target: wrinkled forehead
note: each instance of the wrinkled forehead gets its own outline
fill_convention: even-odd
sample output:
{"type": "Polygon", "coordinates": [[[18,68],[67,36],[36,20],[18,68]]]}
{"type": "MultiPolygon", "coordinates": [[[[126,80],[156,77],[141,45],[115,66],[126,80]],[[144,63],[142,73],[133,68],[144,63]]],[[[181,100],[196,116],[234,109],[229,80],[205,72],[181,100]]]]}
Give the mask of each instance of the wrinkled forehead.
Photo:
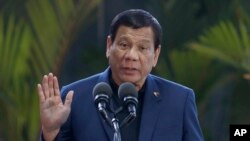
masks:
{"type": "Polygon", "coordinates": [[[125,26],[120,26],[117,31],[117,33],[115,39],[115,40],[126,39],[136,40],[142,42],[150,43],[154,43],[154,34],[151,27],[147,27],[137,28],[136,29],[131,27],[125,26]]]}

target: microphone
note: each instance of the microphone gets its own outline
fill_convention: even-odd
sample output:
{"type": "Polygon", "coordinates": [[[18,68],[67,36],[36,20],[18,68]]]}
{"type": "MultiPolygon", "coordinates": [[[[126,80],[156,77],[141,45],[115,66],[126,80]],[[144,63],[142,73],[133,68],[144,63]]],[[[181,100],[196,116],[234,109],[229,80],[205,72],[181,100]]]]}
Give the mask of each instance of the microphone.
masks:
{"type": "Polygon", "coordinates": [[[134,118],[135,120],[136,114],[136,109],[138,102],[138,95],[137,91],[135,87],[132,83],[128,82],[124,82],[126,83],[121,84],[118,90],[118,95],[121,100],[122,100],[123,104],[127,110],[128,110],[129,114],[124,120],[121,124],[121,126],[126,125],[124,124],[129,124],[134,118]]]}
{"type": "Polygon", "coordinates": [[[105,121],[111,126],[112,126],[112,122],[109,117],[106,109],[108,108],[111,95],[112,95],[112,90],[110,86],[106,83],[105,82],[101,82],[97,84],[96,84],[93,90],[93,95],[95,104],[98,110],[105,121]]]}

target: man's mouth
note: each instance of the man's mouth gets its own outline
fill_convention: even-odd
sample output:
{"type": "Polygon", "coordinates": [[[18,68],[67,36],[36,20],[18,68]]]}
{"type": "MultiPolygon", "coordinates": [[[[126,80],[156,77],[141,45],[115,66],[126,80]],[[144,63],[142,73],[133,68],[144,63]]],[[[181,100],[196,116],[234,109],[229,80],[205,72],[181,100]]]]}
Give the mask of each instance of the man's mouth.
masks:
{"type": "Polygon", "coordinates": [[[122,70],[122,72],[128,75],[132,75],[136,73],[137,73],[138,70],[135,68],[123,67],[122,70]]]}

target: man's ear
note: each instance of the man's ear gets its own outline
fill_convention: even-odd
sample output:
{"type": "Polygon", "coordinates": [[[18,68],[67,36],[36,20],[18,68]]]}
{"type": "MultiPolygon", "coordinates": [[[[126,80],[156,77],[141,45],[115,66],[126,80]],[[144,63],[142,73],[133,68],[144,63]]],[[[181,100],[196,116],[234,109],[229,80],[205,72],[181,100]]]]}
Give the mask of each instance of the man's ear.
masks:
{"type": "Polygon", "coordinates": [[[106,46],[106,57],[109,58],[110,52],[112,45],[112,40],[110,34],[108,37],[107,35],[106,46]]]}
{"type": "Polygon", "coordinates": [[[158,60],[161,50],[161,45],[160,45],[156,48],[155,52],[154,61],[153,67],[155,67],[157,64],[158,60]]]}

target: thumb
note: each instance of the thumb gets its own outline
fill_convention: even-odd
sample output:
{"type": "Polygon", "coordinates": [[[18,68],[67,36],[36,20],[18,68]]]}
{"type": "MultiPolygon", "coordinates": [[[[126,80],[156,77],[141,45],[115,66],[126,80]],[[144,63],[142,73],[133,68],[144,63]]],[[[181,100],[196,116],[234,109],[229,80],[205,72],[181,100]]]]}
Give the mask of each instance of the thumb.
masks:
{"type": "Polygon", "coordinates": [[[71,105],[72,99],[73,99],[73,95],[74,91],[70,90],[72,91],[69,91],[67,95],[65,100],[65,104],[64,105],[68,107],[72,106],[71,105]]]}

